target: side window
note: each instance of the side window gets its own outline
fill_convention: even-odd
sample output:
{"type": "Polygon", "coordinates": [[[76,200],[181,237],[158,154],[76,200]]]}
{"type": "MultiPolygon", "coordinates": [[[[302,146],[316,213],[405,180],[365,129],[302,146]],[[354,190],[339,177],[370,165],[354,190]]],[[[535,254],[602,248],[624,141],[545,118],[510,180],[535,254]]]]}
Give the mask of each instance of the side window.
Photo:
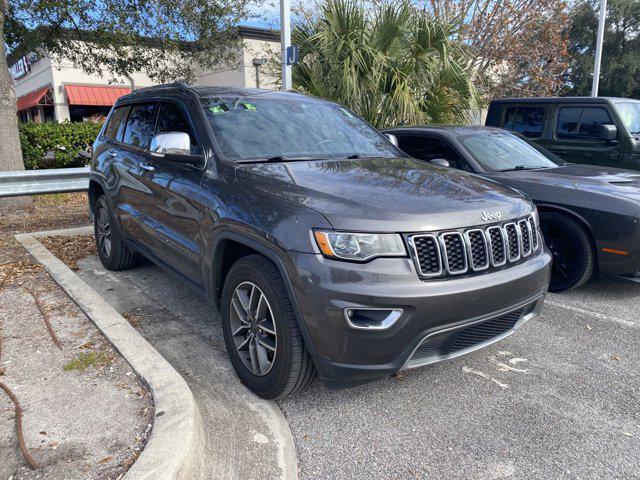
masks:
{"type": "Polygon", "coordinates": [[[519,133],[524,136],[530,138],[538,138],[543,135],[545,111],[544,107],[521,107],[510,107],[506,110],[503,128],[519,133]]]}
{"type": "Polygon", "coordinates": [[[117,107],[111,115],[108,123],[105,128],[104,135],[107,139],[112,140],[119,140],[121,137],[124,129],[125,123],[129,109],[129,107],[117,107]]]}
{"type": "Polygon", "coordinates": [[[560,109],[557,122],[556,133],[557,138],[574,138],[577,132],[583,110],[581,107],[565,107],[560,109]]]}
{"type": "Polygon", "coordinates": [[[580,140],[597,141],[599,126],[603,124],[612,124],[613,122],[609,114],[605,108],[599,107],[564,107],[559,110],[556,132],[557,138],[561,139],[580,140]]]}
{"type": "Polygon", "coordinates": [[[609,114],[605,108],[595,107],[586,107],[584,110],[578,131],[580,138],[595,140],[598,140],[598,133],[600,125],[605,124],[613,124],[612,120],[609,114]]]}
{"type": "Polygon", "coordinates": [[[157,124],[156,133],[175,132],[183,132],[188,134],[190,138],[191,152],[192,155],[201,155],[203,151],[197,140],[188,121],[178,106],[172,103],[161,103],[157,124]]]}
{"type": "Polygon", "coordinates": [[[441,158],[445,159],[449,162],[451,167],[464,170],[469,170],[467,163],[459,156],[457,152],[444,141],[426,136],[408,136],[404,137],[400,136],[398,139],[400,148],[412,157],[429,161],[437,158],[441,158]]]}
{"type": "Polygon", "coordinates": [[[157,104],[145,104],[141,105],[136,105],[132,107],[127,121],[123,139],[123,142],[142,148],[148,148],[155,128],[156,115],[157,111],[157,104]]]}

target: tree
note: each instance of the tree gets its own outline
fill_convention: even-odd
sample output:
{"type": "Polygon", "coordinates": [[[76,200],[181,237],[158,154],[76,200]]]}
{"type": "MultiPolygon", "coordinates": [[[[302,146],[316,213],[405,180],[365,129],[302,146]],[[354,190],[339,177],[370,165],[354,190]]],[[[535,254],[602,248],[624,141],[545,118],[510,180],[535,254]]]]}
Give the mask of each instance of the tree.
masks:
{"type": "Polygon", "coordinates": [[[566,2],[559,0],[428,0],[429,9],[436,18],[456,26],[456,38],[473,48],[476,60],[475,66],[483,94],[489,97],[503,97],[557,95],[566,84],[565,75],[568,63],[568,36],[566,26],[568,19],[566,2]]]}
{"type": "MultiPolygon", "coordinates": [[[[8,68],[0,67],[0,156],[0,170],[20,170],[24,169],[18,131],[16,112],[16,102],[12,79],[10,74],[8,68]]],[[[3,32],[5,9],[0,10],[0,35],[3,32]]],[[[3,60],[6,56],[4,41],[0,45],[0,55],[3,60]]]]}
{"type": "Polygon", "coordinates": [[[293,31],[293,43],[300,46],[300,60],[293,70],[294,88],[302,92],[329,99],[348,106],[374,126],[381,127],[402,123],[453,122],[465,122],[477,107],[477,93],[472,83],[468,59],[462,46],[451,39],[452,30],[449,25],[433,20],[407,1],[381,4],[366,4],[358,0],[330,0],[319,6],[318,15],[306,15],[293,31]]]}
{"type": "MultiPolygon", "coordinates": [[[[609,0],[608,5],[608,13],[605,26],[599,94],[605,96],[615,96],[640,98],[640,3],[636,0],[609,0]]],[[[570,66],[570,86],[569,93],[576,95],[589,95],[591,91],[597,31],[599,2],[583,0],[574,5],[571,13],[570,42],[571,61],[570,66]]]]}
{"type": "MultiPolygon", "coordinates": [[[[5,42],[11,52],[19,55],[31,52],[68,60],[88,73],[104,72],[112,79],[125,76],[136,71],[144,71],[153,79],[161,82],[171,80],[189,80],[193,78],[194,66],[208,67],[234,61],[238,36],[235,28],[240,20],[249,17],[249,2],[256,4],[255,0],[151,0],[3,0],[3,11],[0,17],[0,30],[3,30],[5,42]]],[[[8,144],[7,158],[0,159],[0,169],[17,167],[21,164],[16,125],[15,102],[3,44],[2,59],[0,63],[0,94],[9,108],[2,108],[0,130],[0,152],[5,153],[8,144]]]]}

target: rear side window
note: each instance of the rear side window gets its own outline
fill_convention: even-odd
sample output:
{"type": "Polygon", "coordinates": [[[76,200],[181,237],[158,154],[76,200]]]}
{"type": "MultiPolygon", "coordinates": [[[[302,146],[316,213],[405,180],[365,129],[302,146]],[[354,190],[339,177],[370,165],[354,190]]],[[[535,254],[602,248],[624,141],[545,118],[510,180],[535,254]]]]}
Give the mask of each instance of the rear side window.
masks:
{"type": "Polygon", "coordinates": [[[544,126],[545,108],[537,106],[526,107],[520,106],[518,107],[510,107],[506,110],[503,128],[519,133],[524,136],[530,138],[538,138],[542,136],[544,126]]]}
{"type": "Polygon", "coordinates": [[[105,128],[104,135],[107,139],[112,140],[119,140],[122,136],[129,107],[117,107],[111,115],[108,123],[105,128]]]}
{"type": "Polygon", "coordinates": [[[560,139],[590,140],[593,141],[598,140],[598,131],[601,124],[613,124],[611,117],[605,108],[599,107],[564,107],[559,110],[556,131],[556,137],[560,139]]]}
{"type": "Polygon", "coordinates": [[[123,142],[129,144],[142,148],[148,148],[155,129],[156,116],[157,110],[157,104],[144,104],[142,105],[136,105],[132,107],[127,121],[123,139],[123,142]]]}
{"type": "Polygon", "coordinates": [[[183,132],[188,134],[190,138],[191,152],[192,155],[201,155],[203,151],[187,119],[179,107],[172,103],[161,103],[157,123],[156,133],[177,132],[183,132]]]}

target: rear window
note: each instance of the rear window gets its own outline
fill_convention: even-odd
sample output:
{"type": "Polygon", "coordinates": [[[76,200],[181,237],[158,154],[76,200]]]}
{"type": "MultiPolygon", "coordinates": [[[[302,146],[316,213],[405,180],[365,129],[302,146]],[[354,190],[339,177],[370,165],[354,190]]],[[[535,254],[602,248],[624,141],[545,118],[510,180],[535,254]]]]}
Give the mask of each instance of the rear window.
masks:
{"type": "Polygon", "coordinates": [[[144,104],[142,105],[136,105],[132,107],[127,121],[123,139],[124,143],[130,144],[142,148],[148,148],[155,129],[155,125],[157,109],[157,104],[144,104]]]}
{"type": "Polygon", "coordinates": [[[511,107],[507,108],[503,128],[519,133],[524,136],[530,138],[538,138],[542,136],[544,126],[545,108],[538,106],[526,107],[520,106],[518,107],[511,107]]]}
{"type": "Polygon", "coordinates": [[[603,124],[613,124],[611,117],[605,108],[599,107],[564,107],[559,110],[556,131],[556,137],[560,139],[593,140],[597,140],[599,127],[603,124]]]}
{"type": "Polygon", "coordinates": [[[105,128],[104,135],[107,139],[112,140],[119,140],[122,136],[127,115],[130,107],[117,107],[111,115],[109,119],[108,123],[105,128]]]}

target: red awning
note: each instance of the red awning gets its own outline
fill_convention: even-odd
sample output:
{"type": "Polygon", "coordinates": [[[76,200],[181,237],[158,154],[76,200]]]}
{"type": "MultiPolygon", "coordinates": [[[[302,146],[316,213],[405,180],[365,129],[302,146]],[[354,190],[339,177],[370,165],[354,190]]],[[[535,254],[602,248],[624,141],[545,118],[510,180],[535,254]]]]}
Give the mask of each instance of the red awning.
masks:
{"type": "Polygon", "coordinates": [[[131,93],[131,89],[126,87],[112,86],[96,86],[74,85],[65,85],[65,89],[69,105],[112,106],[119,97],[131,93]]]}
{"type": "Polygon", "coordinates": [[[40,89],[36,90],[18,98],[17,101],[17,110],[19,111],[39,105],[50,105],[51,102],[46,101],[50,99],[41,100],[48,94],[50,90],[50,86],[47,86],[40,89]]]}

